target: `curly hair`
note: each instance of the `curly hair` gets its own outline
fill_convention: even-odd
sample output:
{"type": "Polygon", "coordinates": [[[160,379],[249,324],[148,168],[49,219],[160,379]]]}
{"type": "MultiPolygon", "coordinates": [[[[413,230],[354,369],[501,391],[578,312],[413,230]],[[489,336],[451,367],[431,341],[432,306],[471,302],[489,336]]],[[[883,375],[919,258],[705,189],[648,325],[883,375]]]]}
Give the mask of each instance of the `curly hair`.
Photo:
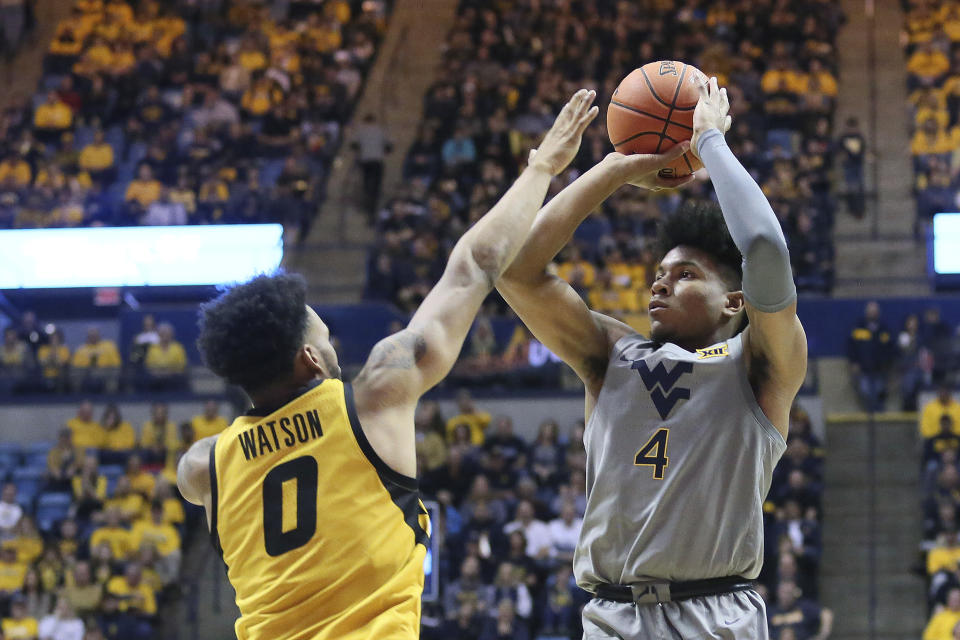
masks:
{"type": "Polygon", "coordinates": [[[197,346],[206,365],[218,376],[249,391],[256,391],[292,373],[295,354],[302,345],[307,324],[306,301],[306,283],[301,275],[279,272],[272,275],[260,275],[245,283],[232,287],[214,299],[200,306],[198,323],[200,330],[197,346]]]}
{"type": "Polygon", "coordinates": [[[658,263],[672,249],[681,245],[697,249],[709,255],[720,269],[720,275],[732,291],[739,290],[742,285],[742,256],[731,237],[718,204],[708,201],[687,201],[673,214],[663,220],[659,225],[656,243],[658,263]]]}

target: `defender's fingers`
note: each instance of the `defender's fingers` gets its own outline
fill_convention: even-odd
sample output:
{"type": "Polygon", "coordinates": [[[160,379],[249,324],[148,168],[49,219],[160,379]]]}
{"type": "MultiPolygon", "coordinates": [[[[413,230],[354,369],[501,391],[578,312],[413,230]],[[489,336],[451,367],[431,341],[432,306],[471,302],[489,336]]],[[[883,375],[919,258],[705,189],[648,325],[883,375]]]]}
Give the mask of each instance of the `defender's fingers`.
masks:
{"type": "Polygon", "coordinates": [[[690,149],[690,141],[684,141],[679,144],[660,154],[654,156],[660,164],[665,164],[680,157],[690,149]]]}
{"type": "Polygon", "coordinates": [[[596,106],[592,106],[586,113],[582,115],[578,123],[578,127],[580,134],[590,124],[599,113],[599,108],[596,106]]]}
{"type": "Polygon", "coordinates": [[[720,88],[720,102],[721,108],[726,112],[729,108],[729,102],[726,88],[720,88]]]}
{"type": "Polygon", "coordinates": [[[732,125],[732,117],[728,115],[725,117],[724,126],[724,133],[725,133],[730,130],[730,129],[732,125]]]}
{"type": "Polygon", "coordinates": [[[709,91],[708,81],[704,76],[703,82],[698,84],[698,89],[701,99],[707,99],[709,96],[708,90],[709,91]]]}
{"type": "Polygon", "coordinates": [[[531,164],[534,158],[537,153],[537,148],[532,148],[534,149],[531,149],[528,155],[528,164],[531,164]]]}
{"type": "Polygon", "coordinates": [[[718,81],[715,76],[710,78],[710,93],[711,97],[716,97],[719,93],[718,81]]]}

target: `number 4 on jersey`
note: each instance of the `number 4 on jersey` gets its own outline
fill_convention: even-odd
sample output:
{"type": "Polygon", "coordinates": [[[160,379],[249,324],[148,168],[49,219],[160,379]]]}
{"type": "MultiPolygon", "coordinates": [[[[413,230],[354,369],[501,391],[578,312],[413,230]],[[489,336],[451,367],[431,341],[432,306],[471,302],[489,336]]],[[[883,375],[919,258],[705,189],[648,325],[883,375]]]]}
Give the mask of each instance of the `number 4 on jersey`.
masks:
{"type": "Polygon", "coordinates": [[[669,459],[666,454],[667,445],[668,441],[669,429],[665,428],[660,428],[636,454],[635,461],[635,466],[654,466],[653,478],[659,480],[664,479],[664,472],[669,463],[669,459]]]}

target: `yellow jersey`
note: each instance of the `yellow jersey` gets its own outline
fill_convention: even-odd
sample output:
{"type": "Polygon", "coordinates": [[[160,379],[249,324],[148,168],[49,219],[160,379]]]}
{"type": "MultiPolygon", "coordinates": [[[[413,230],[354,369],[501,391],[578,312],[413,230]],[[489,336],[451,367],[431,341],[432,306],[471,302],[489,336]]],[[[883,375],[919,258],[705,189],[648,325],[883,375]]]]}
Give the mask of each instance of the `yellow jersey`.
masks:
{"type": "Polygon", "coordinates": [[[280,408],[255,409],[236,419],[211,448],[211,536],[226,564],[241,615],[234,626],[238,639],[385,640],[413,640],[419,637],[420,604],[429,522],[425,508],[419,500],[417,481],[391,470],[373,450],[359,424],[350,385],[331,379],[313,384],[280,408]]]}

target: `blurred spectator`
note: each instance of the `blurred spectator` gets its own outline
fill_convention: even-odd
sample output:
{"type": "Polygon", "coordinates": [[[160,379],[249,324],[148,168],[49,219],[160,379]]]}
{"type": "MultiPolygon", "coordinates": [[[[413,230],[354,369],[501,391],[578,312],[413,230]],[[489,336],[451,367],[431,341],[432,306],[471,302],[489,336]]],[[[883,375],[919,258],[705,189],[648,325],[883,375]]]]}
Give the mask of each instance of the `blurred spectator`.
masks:
{"type": "Polygon", "coordinates": [[[859,219],[865,215],[865,188],[864,165],[866,154],[866,141],[860,129],[858,118],[851,117],[846,120],[845,128],[837,143],[840,152],[844,184],[843,189],[848,212],[859,219]]]}
{"type": "Polygon", "coordinates": [[[569,501],[565,501],[561,507],[560,516],[549,523],[549,529],[551,545],[550,555],[558,562],[562,564],[572,564],[574,553],[576,549],[582,524],[582,519],[577,517],[575,505],[569,501]]]}
{"type": "Polygon", "coordinates": [[[94,520],[104,520],[105,512],[114,508],[119,514],[120,520],[124,525],[128,525],[142,517],[145,512],[146,500],[143,495],[133,490],[129,479],[125,476],[120,476],[117,480],[110,498],[106,500],[103,506],[104,512],[94,516],[94,520]]]}
{"type": "Polygon", "coordinates": [[[18,560],[16,550],[11,547],[0,547],[0,597],[7,598],[22,589],[27,569],[27,566],[22,563],[18,560]]]}
{"type": "Polygon", "coordinates": [[[78,379],[81,387],[91,386],[110,390],[115,381],[121,362],[115,342],[102,338],[97,327],[90,327],[87,332],[86,342],[75,350],[71,364],[73,373],[78,379]]]}
{"type": "Polygon", "coordinates": [[[443,633],[444,637],[453,638],[460,640],[478,640],[484,621],[478,613],[478,604],[475,600],[465,599],[457,606],[455,617],[447,621],[443,626],[443,633]]]}
{"type": "Polygon", "coordinates": [[[37,351],[37,363],[44,378],[49,384],[51,389],[61,391],[65,389],[66,379],[71,358],[70,348],[65,344],[62,331],[57,327],[49,336],[49,343],[40,345],[37,351]]]}
{"type": "Polygon", "coordinates": [[[62,591],[62,596],[67,599],[73,609],[82,615],[88,615],[99,608],[103,593],[102,585],[94,581],[89,562],[81,560],[74,565],[72,575],[72,580],[65,581],[65,585],[62,591]]]}
{"type": "Polygon", "coordinates": [[[121,461],[126,458],[122,453],[132,451],[136,445],[136,433],[128,421],[123,420],[117,404],[109,403],[105,408],[101,423],[104,432],[104,436],[101,455],[101,459],[104,463],[111,464],[115,461],[121,461]],[[111,451],[122,454],[119,456],[110,456],[111,451]]]}
{"type": "Polygon", "coordinates": [[[530,636],[525,623],[517,619],[515,605],[511,600],[505,599],[500,601],[497,607],[495,616],[487,620],[479,640],[529,640],[530,636]]]}
{"type": "Polygon", "coordinates": [[[104,524],[94,530],[91,535],[89,543],[91,554],[102,543],[108,544],[113,557],[117,559],[124,559],[133,550],[130,531],[122,525],[122,514],[118,508],[114,507],[104,510],[104,524]]]}
{"type": "Polygon", "coordinates": [[[48,91],[45,102],[36,107],[33,120],[34,128],[34,133],[41,142],[52,143],[59,141],[63,133],[73,127],[73,112],[69,106],[61,100],[56,91],[48,91]]]}
{"type": "Polygon", "coordinates": [[[74,446],[81,450],[92,448],[99,448],[103,445],[105,434],[101,425],[94,419],[92,402],[84,400],[79,405],[75,416],[67,421],[66,425],[70,429],[74,446]]]}
{"type": "Polygon", "coordinates": [[[954,630],[960,622],[960,588],[949,589],[946,600],[946,605],[937,609],[924,629],[922,640],[952,640],[955,636],[954,630]]]}
{"type": "Polygon", "coordinates": [[[166,464],[169,455],[175,454],[181,446],[178,429],[176,423],[169,419],[167,403],[155,402],[151,407],[151,417],[142,426],[139,446],[145,462],[153,464],[166,464]]]}
{"type": "Polygon", "coordinates": [[[789,630],[797,640],[825,640],[832,633],[833,619],[833,614],[831,610],[824,608],[809,600],[800,598],[800,591],[794,583],[789,581],[782,581],[778,586],[776,593],[777,597],[776,604],[768,608],[768,618],[772,638],[782,638],[784,633],[789,630]]]}
{"type": "Polygon", "coordinates": [[[2,630],[5,638],[18,638],[26,640],[35,640],[38,635],[38,623],[36,618],[27,615],[26,602],[22,595],[18,594],[11,597],[10,606],[10,616],[2,619],[2,630]]]}
{"type": "Polygon", "coordinates": [[[951,388],[945,384],[938,387],[937,396],[923,407],[920,424],[920,436],[926,439],[935,437],[941,432],[942,416],[949,416],[951,420],[951,425],[954,434],[960,435],[960,404],[953,398],[951,388]]]}
{"type": "Polygon", "coordinates": [[[952,416],[945,414],[940,417],[940,427],[937,434],[924,440],[923,464],[927,465],[932,462],[938,462],[941,458],[943,452],[949,450],[960,451],[960,437],[956,434],[952,416]]]}
{"type": "Polygon", "coordinates": [[[159,342],[159,336],[155,320],[153,314],[145,314],[142,319],[142,324],[141,329],[134,338],[130,351],[130,359],[132,364],[139,366],[143,365],[150,346],[159,342]]]}
{"type": "Polygon", "coordinates": [[[894,353],[890,332],[881,319],[879,305],[874,300],[866,305],[863,319],[855,326],[848,339],[847,351],[851,374],[862,404],[868,412],[883,410],[887,392],[887,375],[894,353]]]}
{"type": "Polygon", "coordinates": [[[166,566],[164,573],[172,575],[177,575],[179,571],[181,554],[181,541],[179,533],[175,527],[164,520],[164,506],[162,502],[155,502],[151,505],[149,516],[136,522],[131,531],[131,545],[133,550],[138,551],[148,546],[153,547],[159,555],[161,560],[166,566]]]}
{"type": "Polygon", "coordinates": [[[22,314],[17,328],[19,337],[31,350],[36,356],[40,347],[49,341],[48,330],[44,330],[38,323],[35,312],[27,310],[22,314]]]}
{"type": "Polygon", "coordinates": [[[579,623],[574,618],[579,615],[577,608],[577,590],[570,565],[562,562],[547,579],[545,604],[543,608],[542,631],[548,634],[567,636],[572,635],[573,630],[579,627],[579,623]]]}
{"type": "Polygon", "coordinates": [[[516,518],[504,527],[504,533],[509,534],[516,530],[523,531],[527,541],[527,555],[533,558],[542,560],[550,556],[552,545],[552,538],[550,529],[547,524],[535,518],[535,511],[532,503],[525,500],[516,505],[516,518]]]}
{"type": "Polygon", "coordinates": [[[0,391],[8,391],[15,390],[21,387],[26,376],[35,366],[33,354],[27,344],[20,339],[16,329],[8,327],[4,331],[4,341],[0,353],[0,391]]]}
{"type": "Polygon", "coordinates": [[[160,191],[158,198],[146,207],[146,211],[140,221],[141,226],[159,226],[186,225],[188,221],[186,209],[182,203],[171,200],[171,190],[164,186],[160,191]]]}
{"type": "MultiPolygon", "coordinates": [[[[25,575],[24,584],[20,594],[24,601],[26,616],[39,620],[52,610],[53,606],[53,594],[44,590],[40,580],[39,573],[35,567],[30,567],[25,575]]],[[[32,564],[27,561],[26,564],[32,564]]]]}
{"type": "Polygon", "coordinates": [[[79,168],[89,173],[91,179],[101,184],[107,184],[112,181],[116,173],[114,151],[112,146],[106,142],[103,130],[98,128],[94,133],[93,140],[80,151],[78,159],[79,168]]]}
{"type": "Polygon", "coordinates": [[[48,488],[59,491],[69,491],[71,487],[71,479],[75,473],[83,455],[73,443],[73,432],[68,428],[64,428],[59,431],[57,441],[47,455],[47,468],[48,488]]]}
{"type": "MultiPolygon", "coordinates": [[[[72,488],[76,510],[76,517],[81,520],[87,520],[93,512],[100,509],[107,497],[107,480],[99,471],[99,464],[96,457],[88,455],[84,459],[77,473],[72,479],[72,488]]],[[[91,549],[95,546],[91,544],[91,549]]]]}
{"type": "Polygon", "coordinates": [[[220,404],[215,400],[209,400],[204,403],[203,413],[193,417],[191,422],[194,432],[194,438],[197,440],[218,434],[229,426],[227,420],[219,414],[220,404]]]}
{"type": "Polygon", "coordinates": [[[144,163],[139,166],[137,176],[128,186],[125,195],[125,199],[128,209],[127,221],[131,222],[140,219],[150,204],[159,199],[163,187],[162,183],[154,178],[153,171],[149,164],[144,163]]]}
{"type": "Polygon", "coordinates": [[[392,149],[392,144],[372,113],[368,113],[364,117],[362,123],[354,133],[351,146],[357,153],[357,160],[363,176],[363,205],[367,213],[371,225],[374,221],[381,193],[384,160],[386,156],[392,149]]]}
{"type": "Polygon", "coordinates": [[[513,422],[509,416],[502,415],[497,417],[494,423],[493,433],[485,438],[483,448],[489,455],[495,449],[499,450],[504,459],[505,464],[512,468],[521,469],[526,466],[526,457],[527,445],[525,441],[514,433],[513,422]]]}
{"type": "Polygon", "coordinates": [[[133,490],[142,494],[147,500],[152,497],[156,481],[155,477],[143,468],[141,459],[139,455],[135,454],[129,457],[125,466],[124,476],[129,480],[133,490]]]}
{"type": "Polygon", "coordinates": [[[182,344],[174,339],[174,329],[169,323],[161,323],[157,328],[158,341],[148,347],[145,360],[146,371],[152,379],[150,384],[155,388],[161,387],[165,388],[181,386],[185,384],[185,374],[187,362],[186,352],[182,344]]]}
{"type": "Polygon", "coordinates": [[[2,493],[0,493],[0,540],[5,541],[12,539],[15,534],[15,530],[19,523],[23,515],[23,510],[16,500],[17,492],[17,487],[13,482],[8,482],[3,485],[2,493]]]}
{"type": "Polygon", "coordinates": [[[38,640],[83,640],[84,634],[84,623],[74,611],[68,598],[62,596],[57,599],[55,610],[40,620],[38,628],[38,640]]]}
{"type": "Polygon", "coordinates": [[[476,409],[472,396],[468,390],[462,388],[457,394],[457,404],[459,413],[446,421],[447,440],[452,442],[456,425],[465,424],[469,429],[471,442],[475,445],[479,446],[484,444],[485,431],[491,421],[490,414],[476,409]]]}
{"type": "Polygon", "coordinates": [[[491,603],[502,602],[506,599],[512,603],[515,614],[525,620],[530,616],[533,606],[531,597],[526,585],[518,579],[518,573],[515,567],[509,562],[503,562],[498,566],[496,576],[487,594],[487,600],[491,603]]]}
{"type": "Polygon", "coordinates": [[[447,456],[447,448],[444,436],[444,423],[437,403],[433,401],[421,401],[418,405],[415,415],[415,422],[417,459],[422,465],[422,472],[428,472],[436,470],[446,462],[447,456]]]}
{"type": "Polygon", "coordinates": [[[463,560],[460,568],[459,577],[448,584],[444,591],[445,608],[449,617],[453,618],[465,603],[472,603],[481,614],[486,612],[487,601],[484,596],[485,587],[481,577],[479,560],[475,557],[469,556],[463,560]]]}

